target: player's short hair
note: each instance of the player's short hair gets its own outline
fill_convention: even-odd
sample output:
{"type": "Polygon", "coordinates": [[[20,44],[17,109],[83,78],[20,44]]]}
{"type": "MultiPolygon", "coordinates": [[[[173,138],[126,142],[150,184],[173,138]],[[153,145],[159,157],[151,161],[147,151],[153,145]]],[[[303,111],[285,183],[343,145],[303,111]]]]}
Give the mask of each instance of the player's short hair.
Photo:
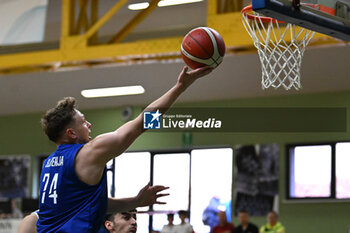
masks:
{"type": "Polygon", "coordinates": [[[274,215],[277,219],[279,216],[277,212],[275,211],[269,211],[269,215],[270,213],[274,214],[274,215]]]}
{"type": "Polygon", "coordinates": [[[178,210],[178,215],[182,215],[186,217],[190,216],[189,215],[188,211],[184,210],[180,210],[179,212],[178,210]]]}
{"type": "Polygon", "coordinates": [[[41,124],[43,129],[45,133],[51,141],[56,142],[62,135],[64,130],[69,124],[75,120],[74,116],[75,116],[76,112],[75,110],[76,106],[76,102],[75,98],[71,97],[66,97],[58,102],[55,108],[49,109],[41,119],[41,124]]]}
{"type": "Polygon", "coordinates": [[[174,214],[172,213],[168,213],[170,214],[167,214],[168,219],[170,216],[170,218],[174,218],[174,214]]]}
{"type": "Polygon", "coordinates": [[[126,214],[133,213],[137,213],[137,210],[135,209],[133,209],[128,211],[122,212],[116,212],[110,213],[106,215],[106,221],[110,221],[113,222],[114,220],[115,215],[120,214],[124,215],[126,214]]]}
{"type": "Polygon", "coordinates": [[[241,209],[240,208],[239,213],[244,213],[249,215],[249,212],[245,209],[241,209]]]}

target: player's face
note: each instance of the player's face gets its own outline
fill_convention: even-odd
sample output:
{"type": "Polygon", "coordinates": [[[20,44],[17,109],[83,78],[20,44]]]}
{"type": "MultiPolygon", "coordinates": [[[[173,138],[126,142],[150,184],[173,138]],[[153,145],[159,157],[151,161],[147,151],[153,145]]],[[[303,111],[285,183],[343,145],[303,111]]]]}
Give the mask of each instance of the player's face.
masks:
{"type": "Polygon", "coordinates": [[[127,212],[125,213],[119,213],[115,215],[114,220],[112,225],[112,229],[109,229],[109,232],[112,233],[136,233],[137,229],[136,214],[134,213],[127,212]]]}
{"type": "Polygon", "coordinates": [[[221,210],[218,214],[218,219],[221,224],[225,224],[227,222],[226,213],[222,211],[221,210]]]}
{"type": "Polygon", "coordinates": [[[272,225],[273,225],[277,223],[277,216],[273,213],[272,212],[268,214],[267,219],[271,226],[272,225]]]}
{"type": "Polygon", "coordinates": [[[77,139],[78,139],[77,142],[80,143],[86,143],[90,141],[91,139],[90,134],[91,132],[90,127],[91,129],[91,124],[86,120],[84,116],[80,111],[76,110],[74,128],[73,126],[77,139]]]}
{"type": "Polygon", "coordinates": [[[186,215],[180,214],[179,217],[181,221],[185,221],[186,219],[186,215]]]}
{"type": "Polygon", "coordinates": [[[173,217],[171,216],[169,216],[167,217],[169,224],[173,224],[173,217]]]}
{"type": "Polygon", "coordinates": [[[249,215],[247,213],[241,212],[243,213],[239,213],[239,220],[241,224],[248,224],[249,220],[249,215]]]}

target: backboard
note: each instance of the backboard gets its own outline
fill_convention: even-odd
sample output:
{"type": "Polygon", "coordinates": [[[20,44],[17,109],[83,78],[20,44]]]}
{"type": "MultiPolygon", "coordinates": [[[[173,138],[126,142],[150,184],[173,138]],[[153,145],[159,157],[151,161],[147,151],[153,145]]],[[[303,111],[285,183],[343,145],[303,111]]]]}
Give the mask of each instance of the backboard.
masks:
{"type": "Polygon", "coordinates": [[[253,0],[252,5],[254,11],[269,17],[293,24],[321,33],[343,40],[350,41],[350,0],[253,0]]]}

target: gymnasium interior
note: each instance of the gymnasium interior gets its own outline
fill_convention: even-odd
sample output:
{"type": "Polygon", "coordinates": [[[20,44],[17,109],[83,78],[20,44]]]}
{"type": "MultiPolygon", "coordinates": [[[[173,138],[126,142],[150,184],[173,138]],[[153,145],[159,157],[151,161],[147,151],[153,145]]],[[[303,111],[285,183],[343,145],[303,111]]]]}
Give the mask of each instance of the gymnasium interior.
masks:
{"type": "Polygon", "coordinates": [[[301,65],[301,89],[261,88],[261,63],[251,38],[242,24],[241,7],[252,4],[246,0],[197,0],[184,4],[157,7],[159,0],[1,0],[0,5],[0,144],[0,232],[17,232],[18,224],[25,215],[37,209],[41,167],[45,158],[56,150],[56,145],[48,140],[41,127],[39,119],[63,97],[72,96],[77,100],[78,108],[92,125],[92,137],[114,130],[140,114],[147,105],[158,98],[175,84],[178,76],[185,64],[181,56],[181,41],[192,28],[209,27],[214,29],[225,39],[226,53],[222,63],[207,76],[198,80],[180,96],[174,108],[203,109],[209,117],[219,119],[215,112],[224,109],[226,116],[232,125],[243,125],[243,130],[207,131],[176,130],[172,131],[146,131],[119,157],[107,163],[108,193],[110,197],[126,197],[135,195],[149,180],[154,184],[170,185],[170,197],[164,197],[167,205],[138,208],[138,233],[161,232],[162,226],[167,224],[166,213],[175,213],[175,224],[180,223],[176,213],[181,209],[189,212],[189,221],[196,233],[210,233],[210,228],[204,219],[204,211],[216,199],[215,211],[226,211],[229,221],[238,226],[237,214],[243,209],[249,212],[251,222],[260,227],[265,224],[268,211],[276,212],[287,233],[350,233],[350,174],[348,168],[350,160],[350,116],[347,115],[350,107],[350,48],[348,42],[317,33],[306,48],[301,65]],[[83,98],[81,90],[141,84],[145,93],[137,95],[94,98],[83,98]],[[323,115],[313,115],[308,119],[293,116],[293,109],[321,110],[331,114],[339,112],[338,122],[322,121],[323,115]],[[288,109],[289,117],[274,116],[269,120],[259,113],[271,109],[288,109]],[[236,111],[251,109],[253,116],[244,119],[236,115],[236,111]],[[130,5],[143,2],[150,2],[146,10],[131,9],[130,5]],[[274,130],[265,130],[264,122],[276,123],[274,130]],[[321,122],[318,129],[308,127],[305,122],[321,122]],[[15,207],[22,215],[12,214],[15,207]],[[291,125],[296,126],[297,130],[286,127],[291,125]],[[270,159],[264,166],[266,155],[270,159]],[[238,164],[240,156],[244,164],[238,164]],[[257,124],[248,120],[258,120],[257,124]]]}

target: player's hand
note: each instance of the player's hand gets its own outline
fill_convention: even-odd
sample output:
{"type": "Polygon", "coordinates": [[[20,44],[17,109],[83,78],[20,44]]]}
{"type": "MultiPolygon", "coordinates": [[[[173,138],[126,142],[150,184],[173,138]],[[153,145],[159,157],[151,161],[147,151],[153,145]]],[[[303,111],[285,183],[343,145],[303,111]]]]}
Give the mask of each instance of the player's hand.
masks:
{"type": "Polygon", "coordinates": [[[149,183],[143,188],[142,188],[136,197],[138,207],[147,206],[154,204],[166,204],[166,202],[164,202],[158,201],[158,198],[170,195],[167,193],[160,193],[160,192],[169,188],[169,187],[162,186],[160,185],[154,186],[150,186],[150,183],[149,183]]]}
{"type": "Polygon", "coordinates": [[[204,76],[212,72],[213,68],[207,67],[209,66],[199,68],[194,70],[188,71],[188,68],[189,67],[185,66],[179,76],[178,80],[178,84],[179,84],[185,89],[192,84],[195,80],[204,76]]]}

